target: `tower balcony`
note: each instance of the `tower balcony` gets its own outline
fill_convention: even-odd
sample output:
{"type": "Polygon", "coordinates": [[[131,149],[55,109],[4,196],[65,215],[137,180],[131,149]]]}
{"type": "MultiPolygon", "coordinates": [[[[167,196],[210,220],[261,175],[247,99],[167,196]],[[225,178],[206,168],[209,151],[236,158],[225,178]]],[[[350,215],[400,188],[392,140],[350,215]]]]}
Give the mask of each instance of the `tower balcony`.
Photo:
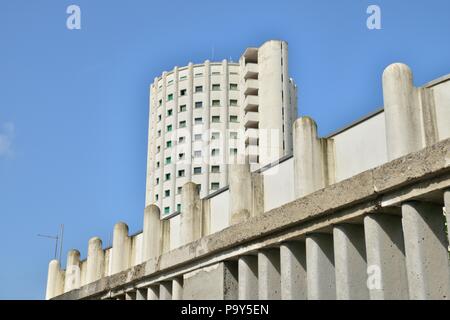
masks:
{"type": "Polygon", "coordinates": [[[246,129],[251,128],[257,129],[258,128],[259,120],[259,116],[257,112],[247,112],[244,117],[244,124],[246,129]]]}
{"type": "Polygon", "coordinates": [[[244,85],[244,94],[247,95],[258,95],[259,85],[258,80],[252,79],[247,79],[244,85]]]}
{"type": "Polygon", "coordinates": [[[258,64],[254,63],[247,63],[244,68],[244,79],[258,79],[258,64]]]}
{"type": "Polygon", "coordinates": [[[259,97],[255,95],[249,95],[245,97],[244,104],[244,111],[247,112],[251,111],[256,112],[258,111],[259,103],[259,97]]]}

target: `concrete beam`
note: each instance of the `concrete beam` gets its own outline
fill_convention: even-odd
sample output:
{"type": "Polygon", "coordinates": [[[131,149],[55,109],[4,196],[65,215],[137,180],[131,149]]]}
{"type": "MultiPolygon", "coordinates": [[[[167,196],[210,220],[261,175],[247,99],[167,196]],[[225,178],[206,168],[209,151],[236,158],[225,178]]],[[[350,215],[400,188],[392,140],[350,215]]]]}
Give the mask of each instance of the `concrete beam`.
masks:
{"type": "Polygon", "coordinates": [[[281,299],[286,300],[307,300],[307,284],[306,261],[306,246],[304,241],[292,241],[281,244],[280,249],[280,261],[281,283],[281,299]]]}
{"type": "Polygon", "coordinates": [[[418,300],[433,299],[433,300],[450,299],[450,271],[449,264],[448,243],[444,225],[445,219],[443,216],[442,206],[430,203],[420,202],[408,202],[402,205],[403,226],[405,242],[406,261],[409,289],[409,298],[418,300]]]}
{"type": "Polygon", "coordinates": [[[258,300],[258,257],[251,255],[239,257],[238,264],[238,286],[239,284],[238,296],[239,300],[258,300]]]}
{"type": "Polygon", "coordinates": [[[130,257],[131,243],[130,239],[128,235],[128,226],[122,222],[118,222],[114,227],[113,236],[112,257],[112,274],[118,273],[127,269],[130,267],[130,257]]]}
{"type": "Polygon", "coordinates": [[[336,299],[335,271],[334,266],[333,237],[328,234],[312,234],[307,236],[306,241],[307,271],[307,291],[309,300],[332,300],[336,299]]]}
{"type": "Polygon", "coordinates": [[[364,218],[364,223],[368,273],[367,283],[371,300],[399,300],[408,299],[408,287],[405,263],[404,242],[402,230],[401,217],[393,215],[383,214],[372,214],[364,218]]]}
{"type": "Polygon", "coordinates": [[[258,252],[258,296],[259,300],[277,300],[281,299],[281,289],[280,266],[280,250],[277,248],[272,248],[270,249],[263,249],[258,252]]]}
{"type": "Polygon", "coordinates": [[[187,244],[199,239],[202,237],[202,207],[198,189],[196,184],[192,182],[188,182],[182,186],[181,203],[181,227],[180,225],[181,233],[181,244],[187,244]]]}
{"type": "Polygon", "coordinates": [[[96,237],[90,239],[88,245],[87,264],[86,279],[86,283],[90,283],[94,282],[98,280],[103,276],[104,272],[104,252],[102,248],[102,242],[100,238],[96,237]]]}
{"type": "Polygon", "coordinates": [[[362,225],[350,224],[341,224],[333,228],[334,255],[336,282],[336,298],[339,300],[364,300],[369,299],[369,291],[367,285],[367,270],[366,255],[364,233],[364,228],[362,225]]]}
{"type": "Polygon", "coordinates": [[[387,67],[383,74],[383,88],[386,128],[386,138],[388,155],[388,159],[391,160],[398,158],[412,152],[419,150],[425,146],[423,136],[423,127],[421,119],[422,110],[421,109],[418,89],[414,87],[412,71],[406,64],[396,63],[387,67]]]}

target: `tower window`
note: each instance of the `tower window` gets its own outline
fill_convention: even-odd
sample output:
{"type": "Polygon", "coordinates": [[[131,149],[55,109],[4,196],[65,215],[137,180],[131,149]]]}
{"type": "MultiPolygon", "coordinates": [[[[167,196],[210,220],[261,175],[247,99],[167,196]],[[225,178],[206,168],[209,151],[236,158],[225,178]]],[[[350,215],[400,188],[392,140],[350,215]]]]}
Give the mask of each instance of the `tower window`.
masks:
{"type": "Polygon", "coordinates": [[[203,102],[202,101],[198,101],[196,102],[195,103],[195,108],[202,108],[203,106],[203,102]]]}
{"type": "Polygon", "coordinates": [[[218,165],[214,165],[212,166],[211,167],[211,172],[214,173],[220,173],[220,166],[218,165]]]}
{"type": "Polygon", "coordinates": [[[220,106],[220,100],[212,100],[212,106],[220,106]]]}
{"type": "Polygon", "coordinates": [[[167,128],[167,132],[171,132],[172,130],[172,125],[168,125],[167,128]]]}
{"type": "Polygon", "coordinates": [[[167,112],[167,116],[172,116],[173,112],[172,108],[171,110],[170,108],[167,112]]]}
{"type": "Polygon", "coordinates": [[[184,177],[185,175],[185,170],[178,170],[178,177],[184,177]]]}
{"type": "Polygon", "coordinates": [[[238,85],[234,83],[230,83],[230,90],[238,90],[238,85]]]}
{"type": "Polygon", "coordinates": [[[238,121],[238,116],[236,115],[231,115],[230,118],[230,122],[235,123],[239,122],[238,121]]]}
{"type": "Polygon", "coordinates": [[[220,184],[217,182],[212,182],[211,185],[211,190],[218,190],[220,188],[220,184]]]}
{"type": "Polygon", "coordinates": [[[180,112],[182,112],[186,111],[186,105],[181,105],[180,108],[180,112]]]}
{"type": "Polygon", "coordinates": [[[211,150],[211,155],[214,156],[218,156],[220,152],[219,149],[216,148],[211,150]]]}
{"type": "Polygon", "coordinates": [[[195,86],[195,91],[196,93],[201,92],[203,92],[203,86],[195,86]]]}
{"type": "Polygon", "coordinates": [[[167,141],[166,144],[166,148],[168,148],[172,147],[172,141],[167,141]]]}
{"type": "Polygon", "coordinates": [[[212,84],[212,91],[219,91],[220,89],[220,84],[212,84]]]}
{"type": "Polygon", "coordinates": [[[231,99],[230,102],[230,106],[237,106],[238,101],[235,99],[231,99]]]}
{"type": "Polygon", "coordinates": [[[202,118],[200,117],[196,118],[195,119],[195,124],[202,124],[202,118]]]}
{"type": "Polygon", "coordinates": [[[220,121],[220,116],[212,116],[212,122],[215,123],[219,123],[220,121]]]}
{"type": "Polygon", "coordinates": [[[180,96],[185,96],[187,91],[186,89],[182,89],[181,91],[180,89],[180,96]]]}
{"type": "Polygon", "coordinates": [[[165,175],[165,179],[166,181],[170,180],[171,176],[171,174],[170,173],[166,173],[165,175]]]}
{"type": "Polygon", "coordinates": [[[165,207],[164,210],[164,214],[169,214],[170,212],[170,207],[165,207]]]}
{"type": "Polygon", "coordinates": [[[168,101],[172,101],[173,99],[173,94],[169,94],[167,98],[168,101]]]}
{"type": "Polygon", "coordinates": [[[170,190],[165,190],[164,193],[165,197],[169,197],[170,195],[170,190]]]}
{"type": "Polygon", "coordinates": [[[194,167],[194,174],[197,174],[195,175],[200,174],[202,173],[201,167],[194,167]]]}

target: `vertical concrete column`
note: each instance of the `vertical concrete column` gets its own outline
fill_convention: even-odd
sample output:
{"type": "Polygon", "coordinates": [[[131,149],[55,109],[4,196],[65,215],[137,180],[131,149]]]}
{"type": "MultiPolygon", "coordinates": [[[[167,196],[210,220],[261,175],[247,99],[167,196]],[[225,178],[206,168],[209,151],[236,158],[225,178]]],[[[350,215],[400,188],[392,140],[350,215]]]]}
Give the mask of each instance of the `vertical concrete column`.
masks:
{"type": "Polygon", "coordinates": [[[183,298],[183,278],[176,278],[172,280],[172,300],[182,300],[183,298]]]}
{"type": "Polygon", "coordinates": [[[445,220],[441,206],[436,204],[412,201],[402,205],[403,227],[405,242],[406,263],[409,289],[409,295],[410,299],[450,299],[450,279],[449,258],[447,240],[444,224],[445,220]]]}
{"type": "Polygon", "coordinates": [[[250,165],[244,161],[243,157],[237,157],[236,162],[230,165],[229,180],[229,187],[230,195],[229,200],[230,220],[230,224],[237,224],[246,221],[251,216],[252,206],[252,178],[250,170],[250,165]]]}
{"type": "Polygon", "coordinates": [[[317,126],[313,119],[306,117],[301,117],[294,122],[294,174],[295,194],[296,198],[302,197],[325,187],[326,185],[325,180],[324,169],[325,165],[322,140],[317,137],[317,126]]]}
{"type": "Polygon", "coordinates": [[[258,257],[249,255],[250,256],[243,256],[239,257],[238,264],[238,296],[239,300],[254,300],[258,299],[258,257]]]}
{"type": "Polygon", "coordinates": [[[147,300],[159,300],[159,285],[151,285],[147,290],[147,300]]]}
{"type": "Polygon", "coordinates": [[[186,244],[194,241],[202,237],[202,210],[200,198],[197,186],[194,182],[188,182],[182,186],[181,205],[182,206],[181,211],[181,243],[186,244]]]}
{"type": "Polygon", "coordinates": [[[136,300],[147,300],[147,289],[145,288],[141,288],[143,289],[137,289],[136,292],[136,300]]]}
{"type": "Polygon", "coordinates": [[[159,300],[172,300],[172,281],[164,281],[160,283],[159,290],[159,300]]]}
{"type": "Polygon", "coordinates": [[[390,65],[386,68],[383,74],[383,88],[385,115],[388,159],[392,160],[412,152],[419,150],[424,147],[423,138],[422,114],[420,105],[418,89],[414,87],[412,72],[408,66],[400,63],[390,65]]]}
{"type": "Polygon", "coordinates": [[[281,289],[280,266],[280,253],[279,249],[264,249],[258,252],[258,298],[261,300],[272,300],[281,299],[281,289]]]}
{"type": "Polygon", "coordinates": [[[306,261],[306,250],[305,243],[300,241],[283,243],[280,247],[280,259],[281,281],[281,299],[286,300],[307,300],[307,284],[306,261]]]}
{"type": "Polygon", "coordinates": [[[130,247],[130,240],[128,234],[128,226],[122,222],[118,222],[114,227],[113,235],[112,258],[112,274],[118,273],[125,270],[129,267],[130,247]]]}
{"type": "Polygon", "coordinates": [[[64,287],[64,292],[68,292],[72,290],[80,288],[81,281],[80,258],[80,251],[73,249],[68,252],[67,259],[65,276],[64,287]]]}
{"type": "Polygon", "coordinates": [[[444,193],[444,198],[446,214],[447,232],[447,236],[449,247],[450,249],[450,190],[446,190],[444,193]]]}
{"type": "Polygon", "coordinates": [[[143,246],[142,244],[143,251],[142,256],[144,261],[146,261],[161,254],[162,233],[161,226],[160,213],[160,209],[155,205],[150,205],[145,208],[144,214],[143,231],[143,246]]]}
{"type": "Polygon", "coordinates": [[[49,262],[48,274],[46,292],[46,300],[48,300],[64,293],[64,272],[60,269],[60,265],[58,260],[53,260],[49,262]]]}
{"type": "Polygon", "coordinates": [[[343,224],[334,227],[333,231],[334,253],[336,284],[336,298],[339,300],[364,300],[369,299],[369,291],[367,287],[367,269],[365,245],[364,228],[362,225],[350,224],[343,224]]]}
{"type": "Polygon", "coordinates": [[[397,300],[408,299],[408,286],[406,272],[405,262],[404,243],[402,230],[401,217],[399,216],[379,213],[367,216],[364,219],[367,261],[367,284],[369,291],[371,300],[397,300]]]}
{"type": "Polygon", "coordinates": [[[102,242],[100,238],[94,237],[89,240],[88,247],[87,262],[87,266],[86,283],[90,283],[94,282],[98,280],[103,276],[104,270],[104,252],[102,248],[102,242]]]}
{"type": "Polygon", "coordinates": [[[307,279],[307,291],[309,300],[332,300],[336,298],[335,275],[333,245],[333,239],[331,235],[327,234],[312,234],[307,236],[306,241],[307,279]]]}
{"type": "Polygon", "coordinates": [[[125,295],[125,300],[136,300],[136,293],[137,295],[136,291],[128,291],[130,292],[126,292],[125,295]]]}

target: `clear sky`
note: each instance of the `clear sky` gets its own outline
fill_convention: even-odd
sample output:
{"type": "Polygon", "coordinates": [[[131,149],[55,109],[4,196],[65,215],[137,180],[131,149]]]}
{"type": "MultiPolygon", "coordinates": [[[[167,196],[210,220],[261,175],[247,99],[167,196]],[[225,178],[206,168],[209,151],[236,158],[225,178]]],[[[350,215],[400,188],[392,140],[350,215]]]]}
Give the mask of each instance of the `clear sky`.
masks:
{"type": "Polygon", "coordinates": [[[149,86],[155,77],[177,65],[181,66],[206,60],[237,59],[246,47],[260,45],[268,39],[288,40],[290,73],[299,87],[299,114],[312,116],[317,122],[321,134],[325,135],[377,109],[382,106],[381,75],[384,68],[391,63],[400,61],[409,64],[414,71],[416,85],[421,85],[435,78],[450,73],[450,1],[446,0],[338,0],[217,1],[172,0],[168,1],[44,0],[35,1],[0,0],[0,299],[16,298],[31,299],[44,299],[48,262],[53,256],[53,241],[36,237],[38,233],[56,234],[59,224],[65,223],[63,262],[68,248],[79,248],[83,259],[86,255],[88,238],[100,235],[105,245],[109,244],[114,224],[119,221],[128,222],[131,233],[140,230],[142,225],[145,184],[149,86]],[[373,3],[381,7],[382,30],[370,30],[366,27],[367,7],[373,3]],[[71,3],[81,7],[81,30],[67,30],[66,25],[66,9],[71,3]]]}

